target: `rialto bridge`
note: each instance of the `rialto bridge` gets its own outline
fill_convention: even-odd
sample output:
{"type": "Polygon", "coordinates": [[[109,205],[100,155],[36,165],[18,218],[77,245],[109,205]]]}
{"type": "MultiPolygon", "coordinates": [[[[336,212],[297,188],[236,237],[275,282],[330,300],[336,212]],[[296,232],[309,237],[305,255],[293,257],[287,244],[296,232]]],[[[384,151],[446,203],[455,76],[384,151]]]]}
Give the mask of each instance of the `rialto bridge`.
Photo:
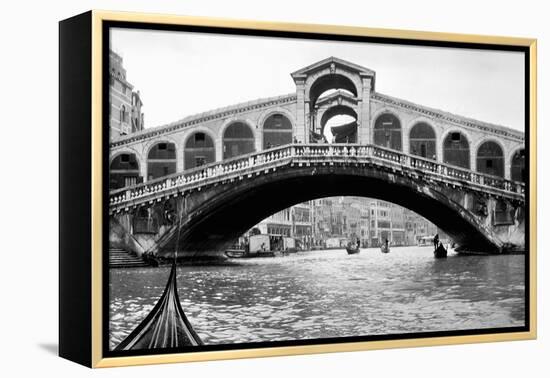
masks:
{"type": "Polygon", "coordinates": [[[524,248],[525,168],[524,136],[522,132],[426,107],[376,92],[376,76],[373,70],[332,57],[291,73],[297,90],[290,94],[247,102],[187,117],[177,122],[121,137],[110,142],[110,187],[111,243],[138,252],[160,253],[173,250],[174,243],[179,240],[181,250],[192,253],[221,249],[257,222],[275,212],[299,202],[331,195],[359,195],[387,200],[404,206],[424,216],[450,234],[464,250],[498,252],[524,248]],[[327,126],[332,117],[346,115],[350,122],[336,127],[327,126]],[[176,235],[177,223],[182,225],[180,235],[176,235]]]}

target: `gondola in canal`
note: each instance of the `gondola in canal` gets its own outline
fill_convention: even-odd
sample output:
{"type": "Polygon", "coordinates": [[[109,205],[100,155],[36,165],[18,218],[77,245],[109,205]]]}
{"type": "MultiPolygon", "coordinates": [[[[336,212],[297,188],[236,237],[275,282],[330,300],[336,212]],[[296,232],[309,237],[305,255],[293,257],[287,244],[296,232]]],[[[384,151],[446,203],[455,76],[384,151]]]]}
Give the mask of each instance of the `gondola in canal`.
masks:
{"type": "Polygon", "coordinates": [[[346,246],[346,250],[349,255],[355,254],[359,254],[360,252],[360,246],[359,242],[357,238],[352,238],[354,239],[350,240],[346,246]]]}
{"type": "Polygon", "coordinates": [[[434,251],[434,257],[437,258],[446,258],[447,256],[447,250],[444,246],[440,241],[434,251]]]}
{"type": "Polygon", "coordinates": [[[193,328],[182,309],[177,290],[177,269],[176,265],[178,250],[180,227],[178,224],[178,234],[174,258],[167,283],[163,293],[151,312],[144,319],[115,349],[119,351],[128,350],[174,348],[202,345],[203,342],[193,328]]]}
{"type": "Polygon", "coordinates": [[[115,350],[131,350],[146,349],[175,348],[185,346],[191,346],[202,345],[201,339],[193,329],[181,306],[177,292],[176,265],[174,260],[170,273],[167,284],[161,297],[153,309],[141,323],[117,346],[115,350]]]}
{"type": "Polygon", "coordinates": [[[381,245],[381,252],[384,253],[388,253],[390,252],[389,241],[386,239],[384,244],[381,245]]]}

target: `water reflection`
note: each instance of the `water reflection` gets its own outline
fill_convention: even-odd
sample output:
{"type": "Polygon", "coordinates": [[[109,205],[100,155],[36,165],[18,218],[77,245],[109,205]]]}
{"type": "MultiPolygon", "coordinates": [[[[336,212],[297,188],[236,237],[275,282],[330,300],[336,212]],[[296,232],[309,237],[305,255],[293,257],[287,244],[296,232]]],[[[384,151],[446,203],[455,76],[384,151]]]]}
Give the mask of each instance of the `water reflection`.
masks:
{"type": "MultiPolygon", "coordinates": [[[[451,256],[446,259],[434,259],[430,247],[393,248],[390,254],[381,254],[378,249],[363,249],[360,255],[349,256],[342,250],[301,253],[288,257],[240,260],[238,265],[218,266],[183,266],[178,268],[179,293],[183,308],[198,334],[206,344],[286,340],[430,331],[524,326],[524,256],[451,256]]],[[[170,268],[145,268],[110,271],[111,304],[110,315],[110,344],[113,348],[131,332],[153,307],[163,291],[170,268]]]]}

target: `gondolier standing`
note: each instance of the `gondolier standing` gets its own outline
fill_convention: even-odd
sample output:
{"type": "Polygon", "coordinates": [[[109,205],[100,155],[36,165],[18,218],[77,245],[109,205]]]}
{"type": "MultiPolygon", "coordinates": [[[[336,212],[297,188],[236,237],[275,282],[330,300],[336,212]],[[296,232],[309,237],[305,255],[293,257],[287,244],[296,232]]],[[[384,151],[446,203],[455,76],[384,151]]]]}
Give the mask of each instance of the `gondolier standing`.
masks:
{"type": "Polygon", "coordinates": [[[439,238],[438,234],[435,234],[434,239],[433,237],[434,249],[437,249],[439,242],[439,238]]]}

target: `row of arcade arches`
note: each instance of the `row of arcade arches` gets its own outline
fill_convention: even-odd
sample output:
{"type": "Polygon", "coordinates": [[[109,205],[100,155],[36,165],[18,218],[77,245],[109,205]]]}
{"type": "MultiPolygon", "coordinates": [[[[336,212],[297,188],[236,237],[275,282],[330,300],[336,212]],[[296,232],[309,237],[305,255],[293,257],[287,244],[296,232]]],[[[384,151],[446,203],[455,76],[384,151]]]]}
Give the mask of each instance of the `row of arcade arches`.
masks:
{"type": "MultiPolygon", "coordinates": [[[[478,147],[476,155],[475,170],[481,173],[497,176],[504,177],[506,168],[504,152],[502,148],[496,141],[485,141],[478,147]]],[[[426,159],[437,160],[436,134],[432,126],[425,122],[418,122],[409,130],[409,153],[426,159]]],[[[384,113],[376,119],[373,132],[374,144],[396,150],[402,151],[402,131],[399,119],[391,113],[384,113]]],[[[470,160],[470,144],[466,136],[462,132],[454,131],[447,134],[443,141],[443,162],[448,164],[467,169],[472,167],[470,160]]],[[[523,148],[514,153],[510,162],[511,169],[510,176],[512,180],[525,181],[525,153],[523,148]]]]}
{"type": "MultiPolygon", "coordinates": [[[[255,151],[255,139],[253,129],[245,122],[235,121],[225,128],[223,135],[222,153],[224,160],[247,154],[255,151]]],[[[162,141],[157,143],[150,148],[147,154],[146,165],[146,173],[147,181],[172,174],[177,172],[177,147],[175,143],[162,141]]],[[[198,131],[188,136],[183,149],[184,158],[183,169],[192,169],[216,161],[216,153],[214,139],[205,132],[198,131]]],[[[110,165],[110,189],[116,189],[134,185],[143,182],[140,169],[140,164],[135,153],[123,153],[115,156],[110,165]]],[[[284,115],[276,112],[265,119],[264,124],[263,148],[267,149],[278,146],[292,143],[292,122],[284,115]]]]}
{"type": "MultiPolygon", "coordinates": [[[[506,167],[503,149],[497,142],[487,141],[479,145],[474,166],[470,160],[470,145],[466,135],[458,131],[447,133],[443,141],[443,155],[441,159],[444,163],[496,176],[504,177],[506,167]]],[[[306,97],[309,101],[310,113],[315,117],[318,104],[326,97],[335,93],[343,93],[352,98],[357,98],[362,88],[360,82],[344,72],[337,73],[333,64],[328,72],[314,79],[305,93],[306,97]]],[[[357,143],[357,112],[341,104],[325,111],[320,120],[320,131],[322,135],[316,134],[314,127],[311,134],[313,140],[326,140],[328,127],[332,132],[332,140],[341,143],[357,143]],[[346,117],[347,122],[341,124],[337,126],[327,127],[335,117],[346,117]]],[[[398,117],[390,112],[383,112],[375,119],[373,127],[373,140],[374,144],[398,151],[403,151],[402,125],[398,117]]],[[[437,160],[437,152],[436,133],[432,126],[425,122],[417,122],[409,131],[409,153],[414,155],[433,160],[437,160]]],[[[521,149],[514,153],[510,162],[510,178],[519,181],[525,181],[525,151],[521,149]]]]}
{"type": "MultiPolygon", "coordinates": [[[[255,139],[253,129],[246,122],[236,121],[225,128],[223,135],[222,154],[224,160],[255,152],[255,139]]],[[[177,147],[174,142],[157,142],[148,151],[146,161],[146,181],[176,173],[177,167],[177,147]]],[[[187,138],[183,151],[183,169],[190,169],[216,161],[216,150],[213,138],[205,132],[196,131],[187,138]]],[[[123,153],[116,156],[110,164],[110,180],[111,190],[138,184],[143,181],[140,163],[134,153],[123,153]]],[[[374,122],[374,144],[396,150],[402,151],[402,129],[399,119],[391,113],[383,113],[374,122]]],[[[288,117],[280,113],[274,113],[264,120],[263,149],[267,149],[281,145],[289,144],[293,142],[292,124],[288,117]]],[[[437,160],[436,135],[434,129],[428,123],[420,122],[412,127],[409,134],[409,153],[433,160],[437,160]]],[[[492,141],[485,141],[477,150],[475,168],[478,172],[505,177],[505,158],[501,145],[492,141]]],[[[443,142],[443,162],[470,170],[470,144],[462,132],[452,132],[447,134],[443,142]]],[[[525,155],[522,148],[514,154],[510,163],[512,180],[525,181],[525,155]]],[[[356,142],[354,135],[352,140],[336,140],[336,142],[356,142]]],[[[339,135],[351,135],[344,129],[339,135]]]]}

